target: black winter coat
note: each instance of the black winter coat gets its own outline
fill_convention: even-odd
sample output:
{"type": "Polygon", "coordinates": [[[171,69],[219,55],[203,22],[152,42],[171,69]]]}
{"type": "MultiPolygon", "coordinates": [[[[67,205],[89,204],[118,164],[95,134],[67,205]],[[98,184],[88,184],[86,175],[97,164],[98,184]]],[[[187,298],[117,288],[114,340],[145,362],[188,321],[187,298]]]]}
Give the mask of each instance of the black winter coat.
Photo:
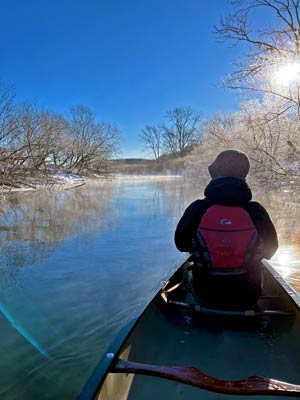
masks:
{"type": "Polygon", "coordinates": [[[179,251],[193,253],[192,239],[196,233],[202,217],[209,207],[216,204],[231,206],[241,206],[248,212],[259,234],[263,240],[263,257],[267,259],[272,258],[278,247],[278,241],[276,231],[267,212],[262,205],[257,202],[251,201],[252,197],[252,193],[245,180],[239,178],[229,177],[219,177],[210,181],[204,192],[205,198],[202,200],[197,200],[190,204],[185,211],[177,226],[175,234],[175,244],[179,251]]]}

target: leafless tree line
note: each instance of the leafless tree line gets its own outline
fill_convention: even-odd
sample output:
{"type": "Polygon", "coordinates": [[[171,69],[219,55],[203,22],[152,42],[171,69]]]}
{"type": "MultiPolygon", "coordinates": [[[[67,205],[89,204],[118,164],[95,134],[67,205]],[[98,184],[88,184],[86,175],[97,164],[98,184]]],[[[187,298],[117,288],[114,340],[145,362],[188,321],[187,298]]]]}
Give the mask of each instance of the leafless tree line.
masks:
{"type": "Polygon", "coordinates": [[[276,108],[275,102],[265,101],[261,103],[255,99],[242,104],[239,112],[232,114],[217,114],[202,125],[203,135],[202,141],[195,148],[186,160],[187,172],[193,179],[201,177],[205,180],[209,177],[207,168],[219,152],[229,148],[237,149],[246,153],[251,160],[251,171],[250,178],[253,184],[268,187],[286,186],[300,184],[300,120],[297,112],[282,114],[273,119],[273,115],[276,108]]]}
{"type": "Polygon", "coordinates": [[[199,139],[201,135],[200,124],[201,118],[199,113],[188,107],[176,107],[167,111],[166,113],[164,122],[157,125],[146,125],[141,131],[139,137],[146,151],[148,151],[155,160],[159,160],[164,155],[170,155],[173,157],[184,157],[192,147],[199,139]]]}
{"type": "MultiPolygon", "coordinates": [[[[173,154],[178,158],[183,153],[184,167],[187,175],[193,179],[206,181],[209,177],[207,168],[219,152],[229,148],[241,150],[247,154],[251,162],[251,171],[250,178],[253,184],[273,188],[293,185],[300,185],[300,119],[297,109],[293,108],[283,113],[281,112],[282,100],[276,97],[265,96],[263,100],[252,99],[241,104],[238,112],[230,114],[217,113],[210,119],[197,123],[197,134],[181,154],[177,149],[166,154],[173,154]]],[[[169,131],[147,126],[142,132],[144,141],[154,153],[156,159],[161,159],[163,165],[166,161],[159,145],[165,138],[162,133],[169,131]]],[[[176,114],[181,112],[181,108],[176,114]]]]}
{"type": "Polygon", "coordinates": [[[231,0],[232,9],[230,13],[220,21],[219,25],[214,28],[218,38],[234,46],[243,45],[247,55],[235,61],[232,73],[223,80],[223,87],[235,90],[248,95],[260,95],[269,96],[281,102],[277,113],[283,113],[295,107],[300,112],[300,15],[299,0],[231,0]],[[265,23],[257,24],[256,16],[264,17],[265,23]]]}
{"type": "Polygon", "coordinates": [[[300,0],[231,0],[232,9],[227,17],[223,18],[215,29],[218,38],[235,46],[243,45],[244,55],[235,62],[232,73],[223,80],[222,86],[245,95],[247,100],[242,103],[239,112],[229,115],[217,114],[202,125],[203,139],[187,160],[188,172],[191,176],[208,178],[207,167],[213,160],[218,152],[228,148],[239,149],[247,153],[251,161],[251,177],[253,182],[266,187],[275,187],[285,185],[299,185],[300,181],[300,25],[300,0]],[[266,22],[257,24],[256,14],[262,16],[266,22]]]}
{"type": "Polygon", "coordinates": [[[98,121],[95,113],[85,106],[72,107],[67,115],[63,115],[47,110],[42,109],[36,105],[31,103],[16,104],[12,89],[0,81],[0,186],[16,187],[26,185],[35,185],[38,179],[44,182],[50,180],[55,171],[66,171],[79,174],[94,172],[100,174],[107,172],[109,159],[118,152],[120,132],[117,126],[102,121],[98,121]]]}

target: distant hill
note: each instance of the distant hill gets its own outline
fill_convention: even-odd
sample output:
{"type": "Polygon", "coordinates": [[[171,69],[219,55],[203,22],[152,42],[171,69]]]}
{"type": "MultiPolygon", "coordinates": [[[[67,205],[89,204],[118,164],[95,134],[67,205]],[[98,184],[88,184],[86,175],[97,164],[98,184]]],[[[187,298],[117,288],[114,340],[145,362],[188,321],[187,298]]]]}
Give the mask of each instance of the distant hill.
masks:
{"type": "Polygon", "coordinates": [[[122,159],[115,159],[114,161],[120,164],[133,165],[145,164],[153,162],[153,160],[146,159],[140,158],[126,158],[122,159]]]}
{"type": "Polygon", "coordinates": [[[170,156],[162,156],[159,160],[139,158],[134,158],[114,159],[114,172],[124,174],[133,175],[131,174],[142,175],[146,175],[169,174],[167,175],[176,174],[181,174],[184,166],[184,158],[177,158],[175,159],[170,156]]]}

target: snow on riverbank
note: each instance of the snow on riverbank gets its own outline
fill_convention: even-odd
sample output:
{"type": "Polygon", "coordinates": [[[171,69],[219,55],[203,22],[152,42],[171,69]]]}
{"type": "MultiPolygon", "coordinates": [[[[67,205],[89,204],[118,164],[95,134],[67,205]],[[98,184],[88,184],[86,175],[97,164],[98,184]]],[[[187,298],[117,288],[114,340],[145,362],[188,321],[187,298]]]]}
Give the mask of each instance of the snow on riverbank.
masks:
{"type": "Polygon", "coordinates": [[[94,176],[93,178],[83,177],[79,175],[63,173],[59,173],[52,176],[50,182],[45,184],[36,182],[34,186],[33,183],[31,187],[24,185],[24,187],[18,188],[12,188],[4,186],[0,187],[0,195],[12,193],[36,191],[41,190],[66,190],[75,188],[84,185],[89,182],[94,182],[120,181],[125,181],[132,180],[136,181],[141,180],[168,180],[179,179],[183,177],[180,175],[167,174],[165,175],[141,175],[119,174],[115,174],[108,176],[94,176]]]}
{"type": "Polygon", "coordinates": [[[32,183],[29,187],[24,182],[24,186],[19,188],[13,188],[6,186],[0,187],[0,195],[12,193],[36,191],[41,190],[65,190],[75,188],[83,185],[89,180],[86,178],[78,175],[70,174],[56,174],[51,177],[51,181],[47,183],[42,183],[36,182],[34,186],[32,183]]]}

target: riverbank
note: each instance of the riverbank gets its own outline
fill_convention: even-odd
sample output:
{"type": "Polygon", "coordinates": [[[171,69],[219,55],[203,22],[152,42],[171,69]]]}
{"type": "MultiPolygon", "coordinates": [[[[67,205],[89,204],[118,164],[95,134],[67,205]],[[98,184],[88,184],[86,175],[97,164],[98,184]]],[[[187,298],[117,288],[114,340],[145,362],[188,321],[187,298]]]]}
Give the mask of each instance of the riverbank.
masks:
{"type": "Polygon", "coordinates": [[[77,175],[67,174],[57,174],[52,176],[50,180],[44,183],[37,181],[36,183],[32,182],[29,184],[26,182],[24,182],[24,185],[20,187],[11,187],[4,185],[0,186],[0,195],[5,195],[15,193],[20,193],[36,191],[40,190],[44,191],[45,190],[66,190],[78,187],[83,185],[87,183],[88,178],[77,175]]]}
{"type": "Polygon", "coordinates": [[[50,181],[42,184],[38,182],[29,186],[25,182],[23,187],[13,188],[6,186],[0,187],[0,195],[3,195],[15,193],[20,193],[36,191],[57,190],[67,190],[76,188],[92,182],[122,181],[126,181],[151,180],[166,180],[181,179],[183,175],[175,174],[115,174],[107,176],[98,176],[88,177],[76,175],[68,174],[58,174],[52,176],[50,181]]]}

